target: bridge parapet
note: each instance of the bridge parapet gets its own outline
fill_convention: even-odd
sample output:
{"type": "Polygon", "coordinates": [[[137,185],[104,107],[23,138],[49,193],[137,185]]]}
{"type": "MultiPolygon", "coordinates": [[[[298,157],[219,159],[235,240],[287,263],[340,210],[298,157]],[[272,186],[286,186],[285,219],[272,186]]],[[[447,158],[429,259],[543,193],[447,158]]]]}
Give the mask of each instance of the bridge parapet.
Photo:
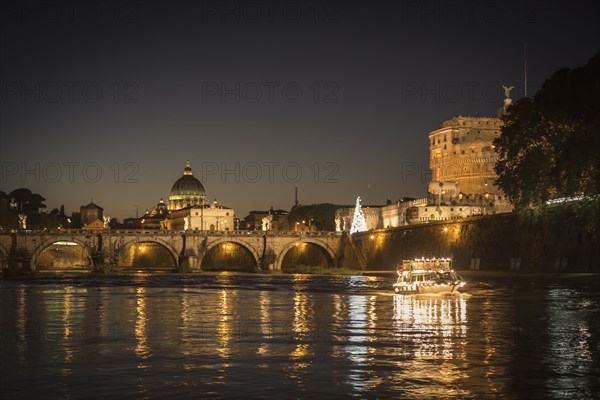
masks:
{"type": "Polygon", "coordinates": [[[296,231],[270,230],[266,231],[258,230],[233,230],[227,231],[205,230],[176,230],[130,229],[109,229],[99,230],[71,229],[66,228],[62,229],[25,230],[19,229],[0,229],[0,234],[32,234],[36,235],[45,234],[55,235],[76,234],[125,234],[130,235],[134,234],[155,235],[171,235],[180,234],[206,236],[248,236],[246,235],[260,236],[264,235],[271,236],[300,236],[323,237],[331,237],[340,236],[342,232],[324,231],[296,231]]]}

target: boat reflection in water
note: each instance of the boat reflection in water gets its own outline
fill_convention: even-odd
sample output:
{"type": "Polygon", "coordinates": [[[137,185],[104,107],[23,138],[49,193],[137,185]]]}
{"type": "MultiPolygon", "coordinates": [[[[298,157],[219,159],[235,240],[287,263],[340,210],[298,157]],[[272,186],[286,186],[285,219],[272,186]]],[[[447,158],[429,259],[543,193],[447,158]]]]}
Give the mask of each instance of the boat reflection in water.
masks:
{"type": "Polygon", "coordinates": [[[400,382],[414,381],[428,383],[419,390],[413,393],[428,397],[447,397],[472,395],[468,390],[460,389],[460,382],[468,379],[466,366],[467,352],[467,299],[461,295],[441,297],[414,295],[412,296],[394,296],[394,320],[395,328],[394,337],[398,344],[398,353],[401,357],[397,364],[400,382]]]}

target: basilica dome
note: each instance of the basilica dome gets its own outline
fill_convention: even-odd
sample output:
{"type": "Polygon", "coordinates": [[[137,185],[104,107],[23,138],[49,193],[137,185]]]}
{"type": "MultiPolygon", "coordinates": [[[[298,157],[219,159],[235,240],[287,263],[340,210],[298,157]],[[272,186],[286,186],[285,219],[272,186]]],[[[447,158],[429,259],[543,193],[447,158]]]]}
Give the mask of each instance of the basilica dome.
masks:
{"type": "Polygon", "coordinates": [[[183,172],[183,176],[176,181],[172,187],[169,197],[168,204],[168,210],[177,210],[188,206],[205,204],[206,200],[206,195],[205,190],[201,182],[193,176],[192,170],[189,159],[183,172]]]}

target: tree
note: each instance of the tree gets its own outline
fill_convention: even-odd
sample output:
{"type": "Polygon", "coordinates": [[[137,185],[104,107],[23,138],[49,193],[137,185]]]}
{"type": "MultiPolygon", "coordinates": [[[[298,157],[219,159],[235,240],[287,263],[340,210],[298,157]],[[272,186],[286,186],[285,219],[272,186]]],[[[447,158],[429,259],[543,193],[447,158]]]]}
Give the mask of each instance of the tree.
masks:
{"type": "Polygon", "coordinates": [[[508,113],[503,118],[504,122],[501,135],[493,141],[499,158],[494,168],[498,176],[496,183],[506,194],[514,205],[518,208],[540,204],[552,197],[555,192],[555,186],[552,171],[556,163],[556,156],[554,146],[551,139],[553,135],[550,124],[536,108],[531,100],[526,98],[520,100],[508,109],[508,113]]]}
{"type": "Polygon", "coordinates": [[[28,214],[38,214],[41,208],[46,208],[46,205],[42,202],[46,200],[41,195],[33,193],[28,189],[24,188],[20,188],[13,191],[7,196],[10,198],[15,200],[16,206],[18,212],[22,212],[28,214]]]}
{"type": "Polygon", "coordinates": [[[357,197],[354,214],[351,226],[349,233],[352,234],[358,232],[363,232],[368,230],[365,218],[360,202],[360,197],[357,197]]]}
{"type": "Polygon", "coordinates": [[[322,231],[335,231],[335,213],[338,208],[344,207],[345,206],[326,203],[321,204],[307,205],[294,208],[290,213],[288,217],[288,221],[292,230],[295,223],[304,221],[308,224],[312,220],[311,224],[312,227],[322,231]]]}
{"type": "Polygon", "coordinates": [[[600,52],[584,66],[573,69],[561,69],[548,78],[532,99],[524,98],[511,105],[504,116],[501,134],[494,142],[498,156],[495,170],[498,176],[496,183],[506,194],[517,209],[542,205],[551,198],[586,198],[578,203],[581,211],[589,215],[598,215],[600,184],[600,100],[600,52]]]}

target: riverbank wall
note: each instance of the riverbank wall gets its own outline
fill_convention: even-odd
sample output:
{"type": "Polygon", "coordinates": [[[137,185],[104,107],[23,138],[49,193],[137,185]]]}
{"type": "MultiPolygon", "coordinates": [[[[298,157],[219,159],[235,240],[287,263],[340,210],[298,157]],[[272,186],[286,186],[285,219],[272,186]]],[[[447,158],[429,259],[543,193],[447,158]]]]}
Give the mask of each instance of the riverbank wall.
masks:
{"type": "Polygon", "coordinates": [[[587,232],[582,221],[573,213],[549,212],[543,217],[512,213],[475,217],[458,220],[436,222],[370,231],[343,237],[343,244],[338,264],[342,267],[370,270],[394,270],[398,261],[417,258],[450,257],[456,270],[534,272],[600,272],[600,239],[587,232]]]}

